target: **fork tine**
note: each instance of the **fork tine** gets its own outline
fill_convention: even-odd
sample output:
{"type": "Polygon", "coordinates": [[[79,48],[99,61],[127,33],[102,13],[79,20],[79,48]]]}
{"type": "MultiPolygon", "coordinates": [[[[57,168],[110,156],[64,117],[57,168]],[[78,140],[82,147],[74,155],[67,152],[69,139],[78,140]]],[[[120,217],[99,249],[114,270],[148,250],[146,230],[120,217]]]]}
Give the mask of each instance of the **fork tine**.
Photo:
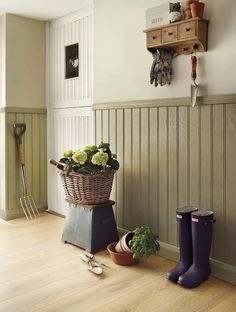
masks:
{"type": "Polygon", "coordinates": [[[28,201],[28,204],[31,210],[34,217],[36,217],[35,211],[33,206],[31,200],[30,196],[26,196],[26,201],[28,201]]]}
{"type": "Polygon", "coordinates": [[[34,216],[37,217],[36,214],[39,216],[40,216],[40,214],[38,210],[34,200],[32,196],[30,195],[28,195],[27,198],[28,198],[28,202],[30,207],[33,212],[34,216]]]}
{"type": "Polygon", "coordinates": [[[28,216],[28,218],[32,219],[32,216],[29,209],[28,210],[28,206],[26,200],[26,198],[25,197],[21,197],[20,200],[21,206],[23,211],[27,213],[24,214],[28,216]]]}
{"type": "Polygon", "coordinates": [[[32,196],[30,194],[29,196],[29,200],[30,198],[32,205],[33,203],[34,210],[38,215],[39,217],[40,215],[40,214],[34,200],[32,196]]]}
{"type": "Polygon", "coordinates": [[[24,203],[27,210],[28,214],[32,220],[33,218],[32,214],[28,206],[26,197],[22,198],[24,199],[24,203]]]}
{"type": "Polygon", "coordinates": [[[21,207],[24,213],[27,220],[29,220],[29,218],[24,207],[22,202],[22,198],[20,198],[20,201],[21,207]]]}
{"type": "Polygon", "coordinates": [[[32,219],[37,217],[37,215],[40,216],[40,214],[32,196],[30,195],[25,196],[20,198],[20,203],[23,211],[27,220],[32,219]]]}

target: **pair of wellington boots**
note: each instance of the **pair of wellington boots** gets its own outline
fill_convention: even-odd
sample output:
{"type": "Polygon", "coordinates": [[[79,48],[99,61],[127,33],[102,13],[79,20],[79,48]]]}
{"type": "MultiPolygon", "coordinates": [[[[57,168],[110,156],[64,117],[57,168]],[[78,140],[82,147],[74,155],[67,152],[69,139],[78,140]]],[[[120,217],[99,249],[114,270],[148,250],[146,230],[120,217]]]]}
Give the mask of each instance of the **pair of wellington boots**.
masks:
{"type": "Polygon", "coordinates": [[[180,259],[176,267],[167,273],[167,278],[171,281],[177,283],[177,282],[181,285],[188,288],[192,288],[196,287],[209,277],[210,273],[210,268],[209,259],[212,240],[213,225],[214,221],[213,217],[214,213],[211,211],[207,211],[199,210],[195,207],[186,207],[178,208],[176,211],[178,234],[180,253],[180,259]]]}

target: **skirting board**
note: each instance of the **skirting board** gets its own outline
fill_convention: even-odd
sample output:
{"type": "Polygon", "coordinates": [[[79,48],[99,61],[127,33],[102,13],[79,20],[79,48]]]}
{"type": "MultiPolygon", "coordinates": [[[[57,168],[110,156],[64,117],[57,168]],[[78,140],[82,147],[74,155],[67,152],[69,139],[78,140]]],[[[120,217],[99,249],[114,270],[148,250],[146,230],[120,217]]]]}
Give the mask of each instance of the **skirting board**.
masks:
{"type": "MultiPolygon", "coordinates": [[[[23,217],[25,216],[22,209],[21,208],[17,208],[17,209],[4,210],[0,209],[0,218],[1,218],[6,221],[18,218],[23,217]]],[[[47,210],[48,207],[47,204],[43,204],[41,205],[37,205],[39,212],[43,212],[43,211],[47,210]]]]}
{"type": "MultiPolygon", "coordinates": [[[[236,285],[236,266],[231,265],[214,259],[210,259],[211,269],[212,270],[211,274],[215,277],[236,285]]],[[[175,246],[162,242],[160,242],[160,250],[158,253],[160,256],[168,259],[174,261],[178,261],[179,257],[179,248],[175,246]]],[[[127,230],[118,227],[118,231],[123,234],[128,232],[127,230]]]]}

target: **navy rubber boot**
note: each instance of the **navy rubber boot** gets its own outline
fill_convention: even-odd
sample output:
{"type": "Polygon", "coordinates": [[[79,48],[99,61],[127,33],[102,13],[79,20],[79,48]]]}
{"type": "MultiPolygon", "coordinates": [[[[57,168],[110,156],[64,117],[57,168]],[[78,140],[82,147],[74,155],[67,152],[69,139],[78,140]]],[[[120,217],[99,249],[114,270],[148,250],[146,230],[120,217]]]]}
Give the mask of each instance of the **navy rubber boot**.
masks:
{"type": "Polygon", "coordinates": [[[211,245],[212,242],[213,224],[215,222],[213,218],[214,214],[212,211],[198,211],[191,214],[192,226],[192,233],[193,255],[193,262],[191,266],[188,271],[179,277],[178,282],[181,285],[188,288],[194,288],[200,285],[202,281],[207,280],[210,274],[210,265],[209,261],[211,245]]]}
{"type": "Polygon", "coordinates": [[[192,247],[191,222],[191,213],[198,210],[196,207],[190,206],[185,206],[187,207],[178,208],[176,211],[177,227],[180,252],[180,259],[176,267],[167,273],[167,279],[168,279],[173,282],[178,282],[178,280],[179,276],[185,273],[189,268],[192,264],[193,260],[192,247]]]}

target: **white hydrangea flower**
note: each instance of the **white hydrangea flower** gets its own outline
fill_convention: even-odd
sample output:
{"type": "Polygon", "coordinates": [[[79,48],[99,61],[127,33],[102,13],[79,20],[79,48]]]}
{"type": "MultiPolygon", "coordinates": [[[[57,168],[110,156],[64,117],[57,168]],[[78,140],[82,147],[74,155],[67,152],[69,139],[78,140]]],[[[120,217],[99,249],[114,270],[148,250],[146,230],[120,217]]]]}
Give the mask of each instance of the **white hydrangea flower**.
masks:
{"type": "Polygon", "coordinates": [[[101,152],[96,152],[98,153],[94,154],[91,160],[91,162],[95,165],[100,165],[105,166],[107,164],[108,158],[109,158],[107,153],[103,152],[99,151],[101,152]]]}
{"type": "Polygon", "coordinates": [[[86,162],[87,158],[87,153],[83,151],[77,151],[73,156],[72,158],[75,162],[80,164],[82,165],[86,162]]]}
{"type": "Polygon", "coordinates": [[[73,153],[73,150],[70,149],[70,150],[65,151],[63,154],[64,157],[72,157],[73,153]]]}
{"type": "Polygon", "coordinates": [[[80,148],[81,151],[93,152],[97,151],[97,146],[93,145],[87,145],[85,146],[80,148]]]}

